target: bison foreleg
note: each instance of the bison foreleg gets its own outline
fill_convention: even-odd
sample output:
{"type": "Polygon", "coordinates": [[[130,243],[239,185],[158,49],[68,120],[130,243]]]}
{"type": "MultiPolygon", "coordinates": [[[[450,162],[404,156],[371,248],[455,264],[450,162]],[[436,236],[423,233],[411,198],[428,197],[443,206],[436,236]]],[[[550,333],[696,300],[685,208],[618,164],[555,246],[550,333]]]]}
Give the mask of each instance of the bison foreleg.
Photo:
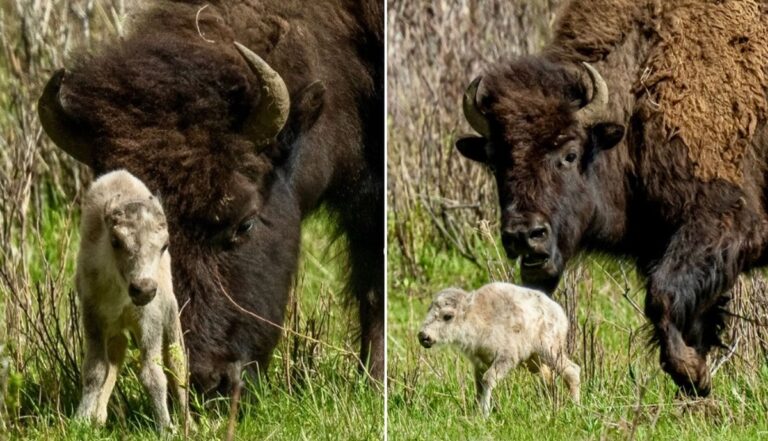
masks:
{"type": "Polygon", "coordinates": [[[375,294],[368,298],[360,299],[361,342],[361,361],[366,365],[372,377],[377,380],[382,381],[384,374],[384,318],[383,295],[375,294]]]}
{"type": "Polygon", "coordinates": [[[674,235],[662,259],[651,273],[647,284],[646,314],[654,326],[655,336],[660,346],[660,365],[687,394],[706,396],[710,393],[711,382],[706,356],[712,346],[719,343],[719,333],[724,324],[724,316],[721,311],[726,299],[721,295],[732,287],[750,251],[744,245],[751,242],[745,239],[746,235],[735,228],[723,228],[726,222],[707,222],[707,216],[702,216],[682,227],[674,235]]]}
{"type": "Polygon", "coordinates": [[[384,229],[383,222],[378,222],[384,217],[376,215],[374,221],[360,229],[360,225],[350,222],[345,223],[349,242],[351,270],[350,279],[350,291],[358,301],[359,309],[361,350],[360,351],[361,368],[367,371],[374,380],[383,381],[385,360],[384,355],[384,324],[385,320],[384,297],[384,238],[382,233],[384,229]]]}

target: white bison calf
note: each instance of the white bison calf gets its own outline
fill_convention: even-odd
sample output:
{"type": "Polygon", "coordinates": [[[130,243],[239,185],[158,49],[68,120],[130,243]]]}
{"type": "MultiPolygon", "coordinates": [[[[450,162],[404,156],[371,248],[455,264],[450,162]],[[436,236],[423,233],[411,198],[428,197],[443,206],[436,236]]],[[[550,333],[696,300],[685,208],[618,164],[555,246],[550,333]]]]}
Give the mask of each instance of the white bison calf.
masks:
{"type": "Polygon", "coordinates": [[[554,301],[541,292],[506,283],[490,283],[471,293],[455,288],[448,288],[438,293],[430,307],[418,337],[422,346],[429,348],[436,344],[447,343],[455,345],[466,354],[475,367],[475,381],[477,389],[477,400],[485,417],[489,414],[492,389],[508,372],[523,361],[531,372],[541,371],[545,379],[552,379],[548,366],[564,377],[574,401],[579,402],[580,386],[580,368],[568,358],[565,352],[568,327],[568,320],[562,308],[554,301]]]}
{"type": "Polygon", "coordinates": [[[186,408],[186,395],[184,391],[187,375],[177,303],[173,293],[166,221],[162,207],[142,182],[129,173],[121,170],[109,173],[96,180],[86,194],[82,206],[81,245],[78,257],[76,280],[82,311],[85,341],[85,357],[82,370],[83,396],[76,413],[77,417],[103,424],[107,416],[107,404],[125,353],[129,332],[141,351],[141,380],[152,401],[157,423],[162,428],[171,427],[167,401],[167,383],[171,383],[182,410],[186,408]],[[168,369],[168,381],[164,372],[163,362],[168,369]]]}

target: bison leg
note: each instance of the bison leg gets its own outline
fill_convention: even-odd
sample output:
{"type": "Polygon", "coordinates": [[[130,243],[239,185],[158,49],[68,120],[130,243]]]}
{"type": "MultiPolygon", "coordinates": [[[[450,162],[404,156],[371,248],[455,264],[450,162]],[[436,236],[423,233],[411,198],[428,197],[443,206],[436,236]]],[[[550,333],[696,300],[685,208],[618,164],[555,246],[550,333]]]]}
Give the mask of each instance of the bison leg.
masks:
{"type": "Polygon", "coordinates": [[[363,363],[367,363],[367,367],[370,374],[376,380],[382,381],[384,376],[384,319],[383,296],[378,293],[372,292],[372,296],[373,300],[364,299],[360,301],[361,339],[361,345],[360,358],[363,363]]]}
{"type": "Polygon", "coordinates": [[[359,304],[359,311],[361,347],[360,352],[361,368],[366,369],[375,380],[383,381],[384,372],[384,240],[383,209],[376,209],[369,224],[361,226],[360,218],[345,223],[349,242],[351,271],[350,278],[350,289],[359,304]]]}
{"type": "Polygon", "coordinates": [[[742,246],[750,241],[745,240],[745,234],[722,227],[724,223],[708,221],[705,215],[680,228],[673,237],[662,259],[650,275],[647,287],[646,314],[654,326],[655,336],[660,346],[660,365],[686,394],[705,396],[710,393],[711,381],[706,358],[711,347],[719,343],[719,333],[724,325],[722,310],[725,300],[722,294],[732,287],[748,253],[742,246]]]}

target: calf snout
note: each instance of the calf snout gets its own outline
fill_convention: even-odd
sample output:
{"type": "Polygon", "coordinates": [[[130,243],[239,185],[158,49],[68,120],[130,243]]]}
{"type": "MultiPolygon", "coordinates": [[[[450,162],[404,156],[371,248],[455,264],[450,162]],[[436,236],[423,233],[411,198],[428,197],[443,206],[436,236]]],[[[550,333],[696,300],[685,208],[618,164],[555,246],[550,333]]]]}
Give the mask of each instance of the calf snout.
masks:
{"type": "Polygon", "coordinates": [[[428,334],[423,331],[419,331],[418,338],[421,345],[426,348],[429,348],[434,345],[435,342],[433,338],[431,338],[428,334]]]}
{"type": "Polygon", "coordinates": [[[133,303],[138,306],[144,306],[154,299],[157,291],[157,281],[148,278],[144,278],[130,283],[129,288],[129,295],[133,303]]]}
{"type": "Polygon", "coordinates": [[[543,216],[537,214],[522,218],[518,218],[513,221],[508,221],[502,231],[502,242],[507,253],[511,258],[515,258],[521,255],[536,254],[543,255],[547,254],[550,248],[551,232],[551,226],[543,216]]]}

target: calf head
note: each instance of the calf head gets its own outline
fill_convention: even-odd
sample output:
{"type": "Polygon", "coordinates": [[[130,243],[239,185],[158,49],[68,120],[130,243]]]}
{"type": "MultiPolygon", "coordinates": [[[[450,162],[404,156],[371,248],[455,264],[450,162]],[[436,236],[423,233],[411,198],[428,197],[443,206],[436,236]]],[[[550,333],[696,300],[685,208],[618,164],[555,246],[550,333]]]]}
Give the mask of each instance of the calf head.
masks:
{"type": "Polygon", "coordinates": [[[488,165],[494,172],[498,188],[501,212],[501,238],[507,254],[512,260],[521,257],[521,276],[524,284],[550,293],[556,288],[567,261],[575,252],[596,210],[595,194],[601,190],[591,167],[597,155],[615,146],[623,137],[624,126],[611,122],[607,114],[608,92],[606,83],[593,67],[585,63],[575,66],[566,66],[538,58],[525,58],[473,81],[465,92],[463,105],[465,117],[480,136],[466,136],[457,140],[456,147],[465,157],[488,165]]]}
{"type": "Polygon", "coordinates": [[[450,342],[454,341],[457,333],[457,327],[462,321],[463,303],[468,293],[458,288],[448,288],[438,293],[431,304],[418,336],[420,344],[425,348],[429,348],[436,344],[450,342]]]}
{"type": "Polygon", "coordinates": [[[105,205],[103,218],[106,227],[113,264],[125,285],[127,294],[135,305],[144,306],[154,299],[158,285],[158,278],[162,276],[161,260],[168,247],[168,236],[166,219],[161,206],[153,196],[150,199],[117,203],[115,197],[105,205]]]}

